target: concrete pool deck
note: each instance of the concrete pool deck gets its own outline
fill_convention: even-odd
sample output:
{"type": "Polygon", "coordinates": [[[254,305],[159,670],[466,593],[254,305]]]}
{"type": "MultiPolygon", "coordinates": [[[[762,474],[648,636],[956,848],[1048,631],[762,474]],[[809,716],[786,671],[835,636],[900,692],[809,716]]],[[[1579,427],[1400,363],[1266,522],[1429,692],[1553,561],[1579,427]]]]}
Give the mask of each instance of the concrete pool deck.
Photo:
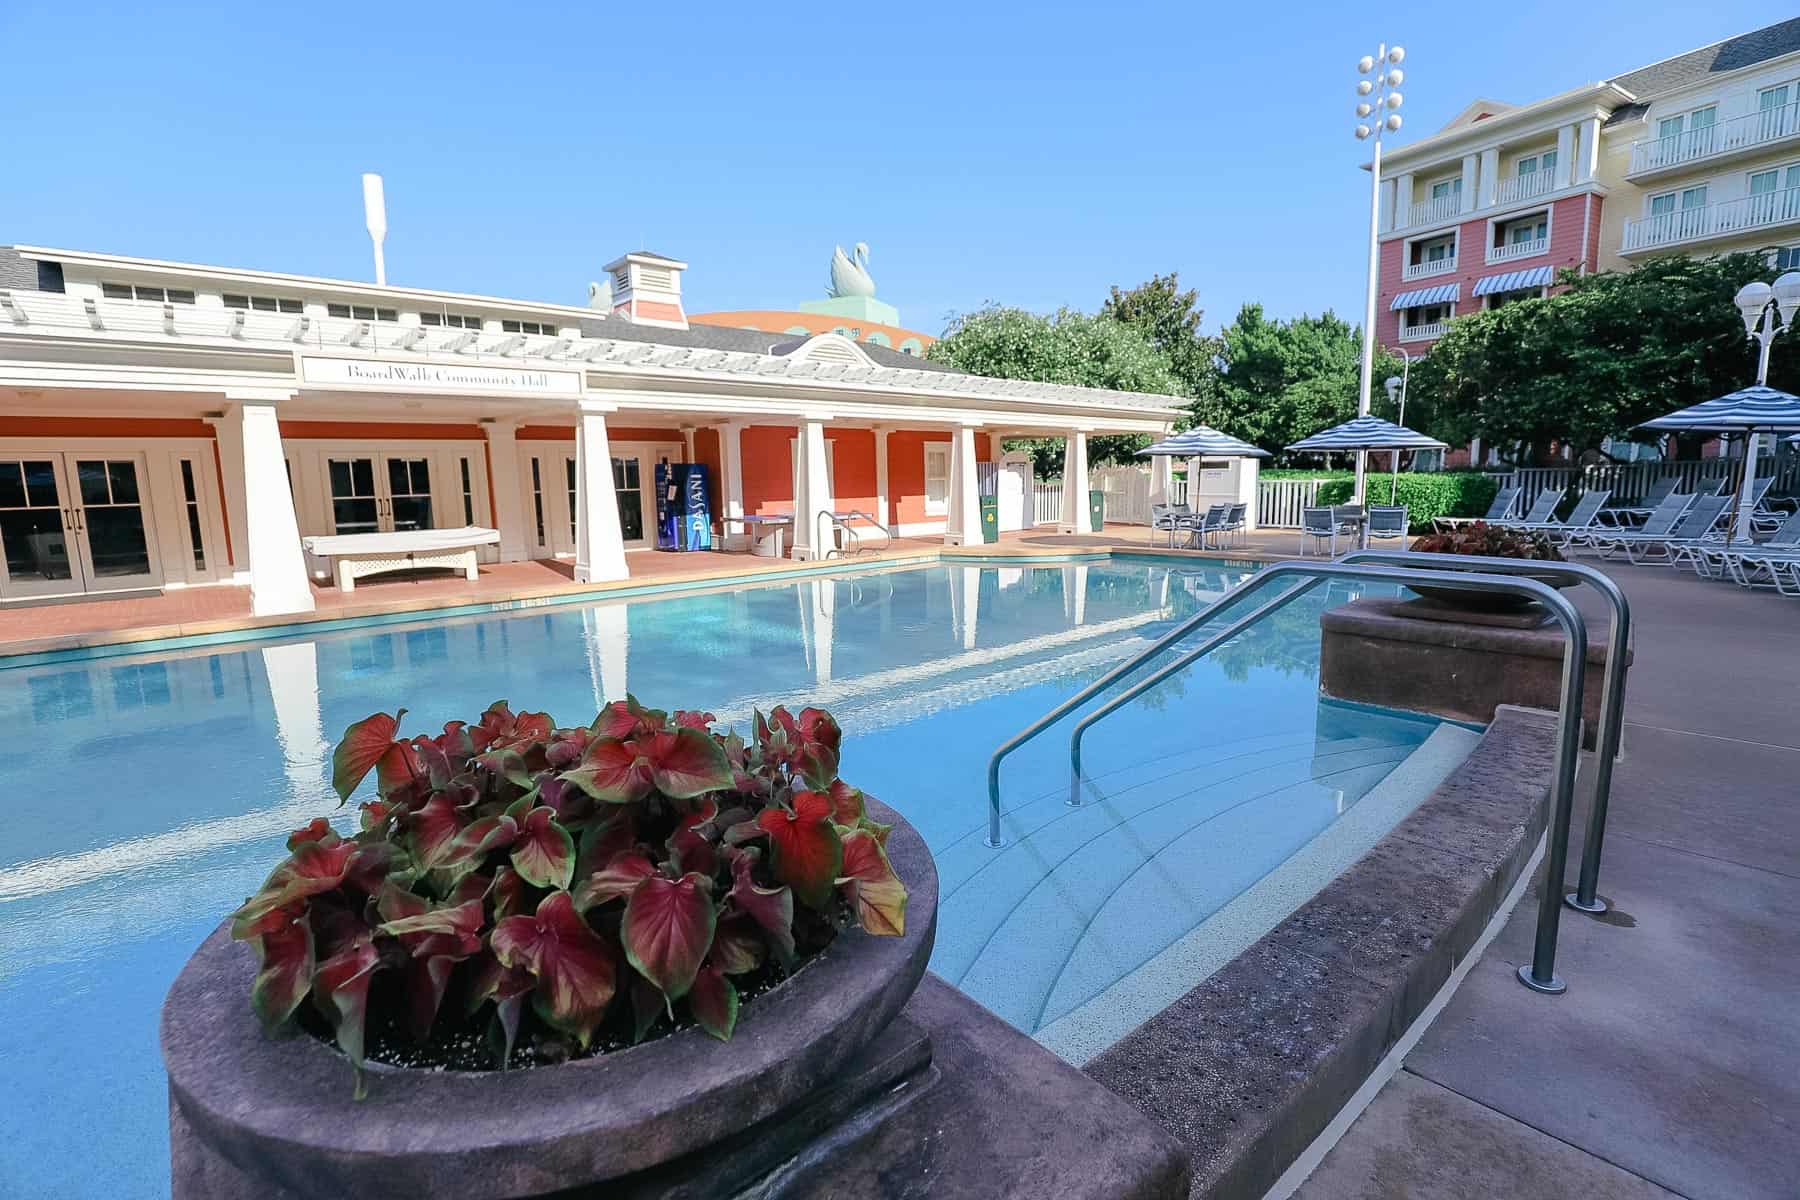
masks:
{"type": "MultiPolygon", "coordinates": [[[[1800,1173],[1800,764],[1800,606],[1792,599],[1660,568],[1601,565],[1623,586],[1633,606],[1637,655],[1627,693],[1625,756],[1617,765],[1599,890],[1614,910],[1598,919],[1565,910],[1557,967],[1570,989],[1559,998],[1534,995],[1517,984],[1515,968],[1529,959],[1537,896],[1534,886],[1394,1076],[1295,1194],[1303,1200],[1520,1196],[1792,1198],[1800,1173]]],[[[1579,795],[1570,855],[1572,886],[1586,812],[1586,794],[1579,795]]],[[[1592,637],[1600,637],[1606,617],[1582,598],[1592,637]]],[[[1591,756],[1583,762],[1583,782],[1591,785],[1591,756]]]]}

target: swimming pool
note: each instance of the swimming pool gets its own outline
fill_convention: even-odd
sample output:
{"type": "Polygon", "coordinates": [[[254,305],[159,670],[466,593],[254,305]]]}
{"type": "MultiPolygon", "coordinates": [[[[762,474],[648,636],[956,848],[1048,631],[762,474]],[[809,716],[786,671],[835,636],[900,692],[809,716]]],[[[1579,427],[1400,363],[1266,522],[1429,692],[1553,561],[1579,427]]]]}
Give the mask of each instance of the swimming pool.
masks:
{"type": "Polygon", "coordinates": [[[1249,574],[1241,564],[1116,559],[1051,566],[947,566],[832,576],[720,592],[447,619],[259,643],[220,653],[195,651],[0,669],[0,721],[15,734],[5,774],[12,800],[0,854],[0,1070],[14,1117],[0,1146],[0,1176],[24,1195],[161,1195],[167,1191],[166,1098],[156,1042],[157,1007],[188,952],[267,874],[288,831],[323,813],[347,821],[328,785],[330,744],[351,720],[406,704],[408,732],[428,731],[504,697],[575,724],[627,689],[657,707],[706,707],[728,722],[781,701],[829,706],[845,727],[844,777],[905,812],[937,855],[943,889],[934,969],[1010,1021],[1077,1062],[1159,1006],[1304,897],[1431,783],[1438,723],[1324,702],[1317,696],[1317,614],[1328,601],[1323,589],[1093,729],[1085,755],[1095,791],[1081,808],[1067,806],[1066,730],[1041,738],[1007,761],[1007,848],[983,846],[986,760],[996,744],[1249,574]]]}

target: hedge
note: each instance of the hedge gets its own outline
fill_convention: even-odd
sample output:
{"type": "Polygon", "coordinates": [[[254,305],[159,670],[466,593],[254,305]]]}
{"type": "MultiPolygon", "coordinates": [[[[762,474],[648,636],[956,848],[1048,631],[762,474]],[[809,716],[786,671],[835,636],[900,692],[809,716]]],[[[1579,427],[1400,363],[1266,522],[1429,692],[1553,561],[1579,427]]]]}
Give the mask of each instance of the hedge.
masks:
{"type": "MultiPolygon", "coordinates": [[[[1493,499],[1498,486],[1496,478],[1477,472],[1404,472],[1400,474],[1394,503],[1407,506],[1410,527],[1413,532],[1428,532],[1434,518],[1441,516],[1467,517],[1484,515],[1493,499]]],[[[1322,505],[1348,503],[1353,491],[1354,475],[1348,472],[1271,471],[1262,473],[1262,478],[1312,478],[1326,481],[1317,492],[1317,502],[1322,505]]],[[[1386,472],[1370,472],[1368,478],[1368,499],[1373,504],[1388,504],[1390,474],[1386,472]]]]}

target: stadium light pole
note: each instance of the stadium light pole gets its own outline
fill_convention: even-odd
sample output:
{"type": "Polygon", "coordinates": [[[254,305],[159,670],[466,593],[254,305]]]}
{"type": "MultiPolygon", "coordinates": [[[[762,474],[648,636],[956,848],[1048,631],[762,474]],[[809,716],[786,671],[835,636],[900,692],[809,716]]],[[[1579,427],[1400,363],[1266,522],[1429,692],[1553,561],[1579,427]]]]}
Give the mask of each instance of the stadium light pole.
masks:
{"type": "MultiPolygon", "coordinates": [[[[1358,140],[1373,140],[1372,150],[1367,278],[1358,402],[1358,416],[1369,415],[1371,404],[1375,335],[1374,326],[1378,293],[1381,148],[1383,131],[1398,131],[1403,121],[1398,111],[1404,100],[1398,88],[1405,76],[1399,66],[1406,56],[1402,47],[1382,44],[1375,56],[1364,56],[1358,64],[1356,115],[1359,121],[1354,131],[1358,140]]],[[[1365,503],[1367,450],[1357,451],[1354,503],[1365,503]]]]}

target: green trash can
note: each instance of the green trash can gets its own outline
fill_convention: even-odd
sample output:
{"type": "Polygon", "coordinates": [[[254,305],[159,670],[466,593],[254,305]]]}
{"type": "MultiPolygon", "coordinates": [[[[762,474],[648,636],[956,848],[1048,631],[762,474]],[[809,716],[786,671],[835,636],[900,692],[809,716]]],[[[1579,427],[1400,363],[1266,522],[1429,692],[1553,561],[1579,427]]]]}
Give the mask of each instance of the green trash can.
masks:
{"type": "Polygon", "coordinates": [[[1105,513],[1105,492],[1098,490],[1092,490],[1089,494],[1089,506],[1091,529],[1095,534],[1103,532],[1105,513]]]}
{"type": "Polygon", "coordinates": [[[980,508],[982,539],[985,544],[997,543],[999,534],[998,521],[998,501],[995,495],[983,495],[980,499],[980,508]]]}

